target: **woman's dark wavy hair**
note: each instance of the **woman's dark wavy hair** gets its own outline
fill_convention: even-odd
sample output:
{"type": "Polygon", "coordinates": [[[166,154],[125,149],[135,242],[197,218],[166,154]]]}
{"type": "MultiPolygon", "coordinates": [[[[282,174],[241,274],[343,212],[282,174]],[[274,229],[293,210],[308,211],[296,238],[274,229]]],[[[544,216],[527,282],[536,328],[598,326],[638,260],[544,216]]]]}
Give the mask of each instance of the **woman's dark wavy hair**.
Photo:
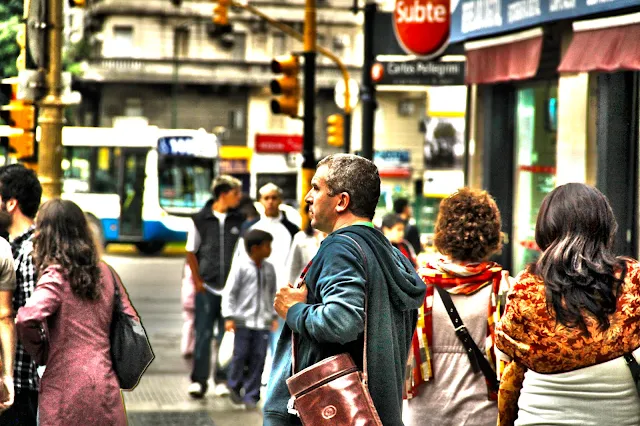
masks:
{"type": "Polygon", "coordinates": [[[589,336],[584,316],[589,313],[595,317],[601,330],[609,329],[609,315],[615,312],[620,287],[626,274],[626,262],[612,252],[614,238],[617,228],[617,223],[607,198],[596,188],[580,183],[569,183],[556,188],[545,197],[539,211],[536,224],[535,237],[536,243],[543,252],[541,256],[533,267],[533,272],[545,282],[547,309],[555,313],[558,322],[568,327],[577,327],[589,336]]]}
{"type": "Polygon", "coordinates": [[[76,204],[68,200],[52,199],[43,204],[38,213],[36,221],[36,232],[34,236],[34,256],[37,269],[41,274],[49,265],[60,265],[62,270],[69,282],[73,293],[84,300],[97,300],[100,296],[101,273],[98,264],[99,260],[93,237],[84,213],[76,204]]]}

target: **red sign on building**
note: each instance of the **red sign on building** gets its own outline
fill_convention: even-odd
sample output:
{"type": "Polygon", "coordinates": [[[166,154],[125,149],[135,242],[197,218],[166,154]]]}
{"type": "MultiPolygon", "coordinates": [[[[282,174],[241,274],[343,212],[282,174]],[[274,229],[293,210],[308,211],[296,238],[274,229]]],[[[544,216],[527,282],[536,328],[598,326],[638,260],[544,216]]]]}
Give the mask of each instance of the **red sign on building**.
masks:
{"type": "Polygon", "coordinates": [[[256,134],[255,143],[255,152],[260,153],[298,153],[302,152],[303,144],[303,135],[264,134],[256,134]]]}
{"type": "Polygon", "coordinates": [[[408,54],[423,57],[432,57],[441,54],[448,42],[450,30],[450,0],[396,0],[393,16],[394,28],[398,42],[408,54]]]}

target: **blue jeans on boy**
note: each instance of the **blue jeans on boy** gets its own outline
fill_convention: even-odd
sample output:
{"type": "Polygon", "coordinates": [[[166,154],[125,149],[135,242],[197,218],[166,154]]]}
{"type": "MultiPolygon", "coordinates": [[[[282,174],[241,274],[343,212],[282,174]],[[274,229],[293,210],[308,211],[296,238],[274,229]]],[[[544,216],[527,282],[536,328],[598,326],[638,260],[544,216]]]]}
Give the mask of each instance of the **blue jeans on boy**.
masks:
{"type": "Polygon", "coordinates": [[[232,360],[229,369],[227,386],[239,394],[242,388],[245,392],[243,402],[250,404],[256,404],[260,398],[261,378],[263,371],[269,342],[270,330],[254,330],[241,327],[236,327],[232,360]]]}
{"type": "MultiPolygon", "coordinates": [[[[206,392],[207,388],[207,381],[211,371],[211,346],[214,328],[217,326],[217,333],[215,337],[218,344],[221,342],[224,332],[224,319],[221,314],[221,296],[206,291],[196,293],[195,298],[195,342],[193,362],[193,367],[191,377],[192,382],[197,382],[202,384],[206,392]]],[[[226,372],[216,366],[213,379],[215,383],[223,383],[226,379],[226,372]]]]}

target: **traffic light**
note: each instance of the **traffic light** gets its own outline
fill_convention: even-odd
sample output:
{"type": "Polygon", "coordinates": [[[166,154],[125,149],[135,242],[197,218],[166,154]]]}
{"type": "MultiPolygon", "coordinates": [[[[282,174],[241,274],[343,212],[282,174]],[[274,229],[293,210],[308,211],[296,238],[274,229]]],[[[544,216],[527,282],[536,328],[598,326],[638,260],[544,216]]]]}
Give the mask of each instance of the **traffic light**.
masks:
{"type": "Polygon", "coordinates": [[[328,145],[336,147],[342,147],[344,144],[344,117],[340,114],[333,114],[327,117],[327,141],[328,145]]]}
{"type": "Polygon", "coordinates": [[[229,10],[228,10],[232,0],[217,0],[217,4],[214,8],[212,20],[214,25],[213,35],[218,36],[230,33],[232,32],[232,27],[229,23],[229,15],[228,17],[229,10]]]}
{"type": "Polygon", "coordinates": [[[73,8],[73,7],[84,8],[86,5],[86,0],[69,0],[68,2],[69,6],[73,8]]]}
{"type": "Polygon", "coordinates": [[[29,102],[18,100],[12,100],[8,107],[10,118],[9,126],[22,131],[8,137],[9,141],[10,152],[14,153],[18,160],[29,162],[35,162],[36,150],[35,136],[36,114],[36,109],[34,105],[29,102]]]}
{"type": "Polygon", "coordinates": [[[33,163],[37,161],[36,152],[35,136],[36,118],[36,108],[31,102],[23,100],[16,99],[17,88],[17,84],[3,84],[0,96],[2,103],[0,110],[0,117],[4,123],[4,126],[0,132],[0,136],[6,137],[8,141],[8,147],[10,151],[18,160],[33,163]]]}
{"type": "Polygon", "coordinates": [[[298,76],[300,69],[299,57],[296,55],[288,55],[274,58],[271,63],[272,72],[279,74],[283,74],[283,76],[272,80],[270,83],[270,88],[273,95],[282,95],[271,101],[271,111],[275,114],[286,114],[293,118],[298,117],[298,113],[300,100],[300,85],[298,80],[298,76]]]}

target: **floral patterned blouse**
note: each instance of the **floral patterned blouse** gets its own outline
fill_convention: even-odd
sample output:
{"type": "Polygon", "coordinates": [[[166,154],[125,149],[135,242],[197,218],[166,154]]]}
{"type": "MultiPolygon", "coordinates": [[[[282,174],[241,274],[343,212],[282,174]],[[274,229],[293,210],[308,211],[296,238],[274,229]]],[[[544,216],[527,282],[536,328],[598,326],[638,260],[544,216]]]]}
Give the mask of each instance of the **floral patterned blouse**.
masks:
{"type": "Polygon", "coordinates": [[[499,395],[499,424],[504,425],[511,424],[517,414],[517,400],[526,368],[541,373],[555,373],[566,372],[602,363],[619,357],[640,347],[640,265],[637,261],[627,260],[627,273],[618,299],[616,312],[609,317],[611,327],[601,331],[595,318],[588,315],[585,320],[590,336],[586,336],[577,328],[570,328],[556,322],[554,312],[547,309],[545,287],[541,278],[527,271],[520,274],[508,296],[505,311],[496,329],[496,346],[514,361],[506,369],[502,378],[499,395]]]}

